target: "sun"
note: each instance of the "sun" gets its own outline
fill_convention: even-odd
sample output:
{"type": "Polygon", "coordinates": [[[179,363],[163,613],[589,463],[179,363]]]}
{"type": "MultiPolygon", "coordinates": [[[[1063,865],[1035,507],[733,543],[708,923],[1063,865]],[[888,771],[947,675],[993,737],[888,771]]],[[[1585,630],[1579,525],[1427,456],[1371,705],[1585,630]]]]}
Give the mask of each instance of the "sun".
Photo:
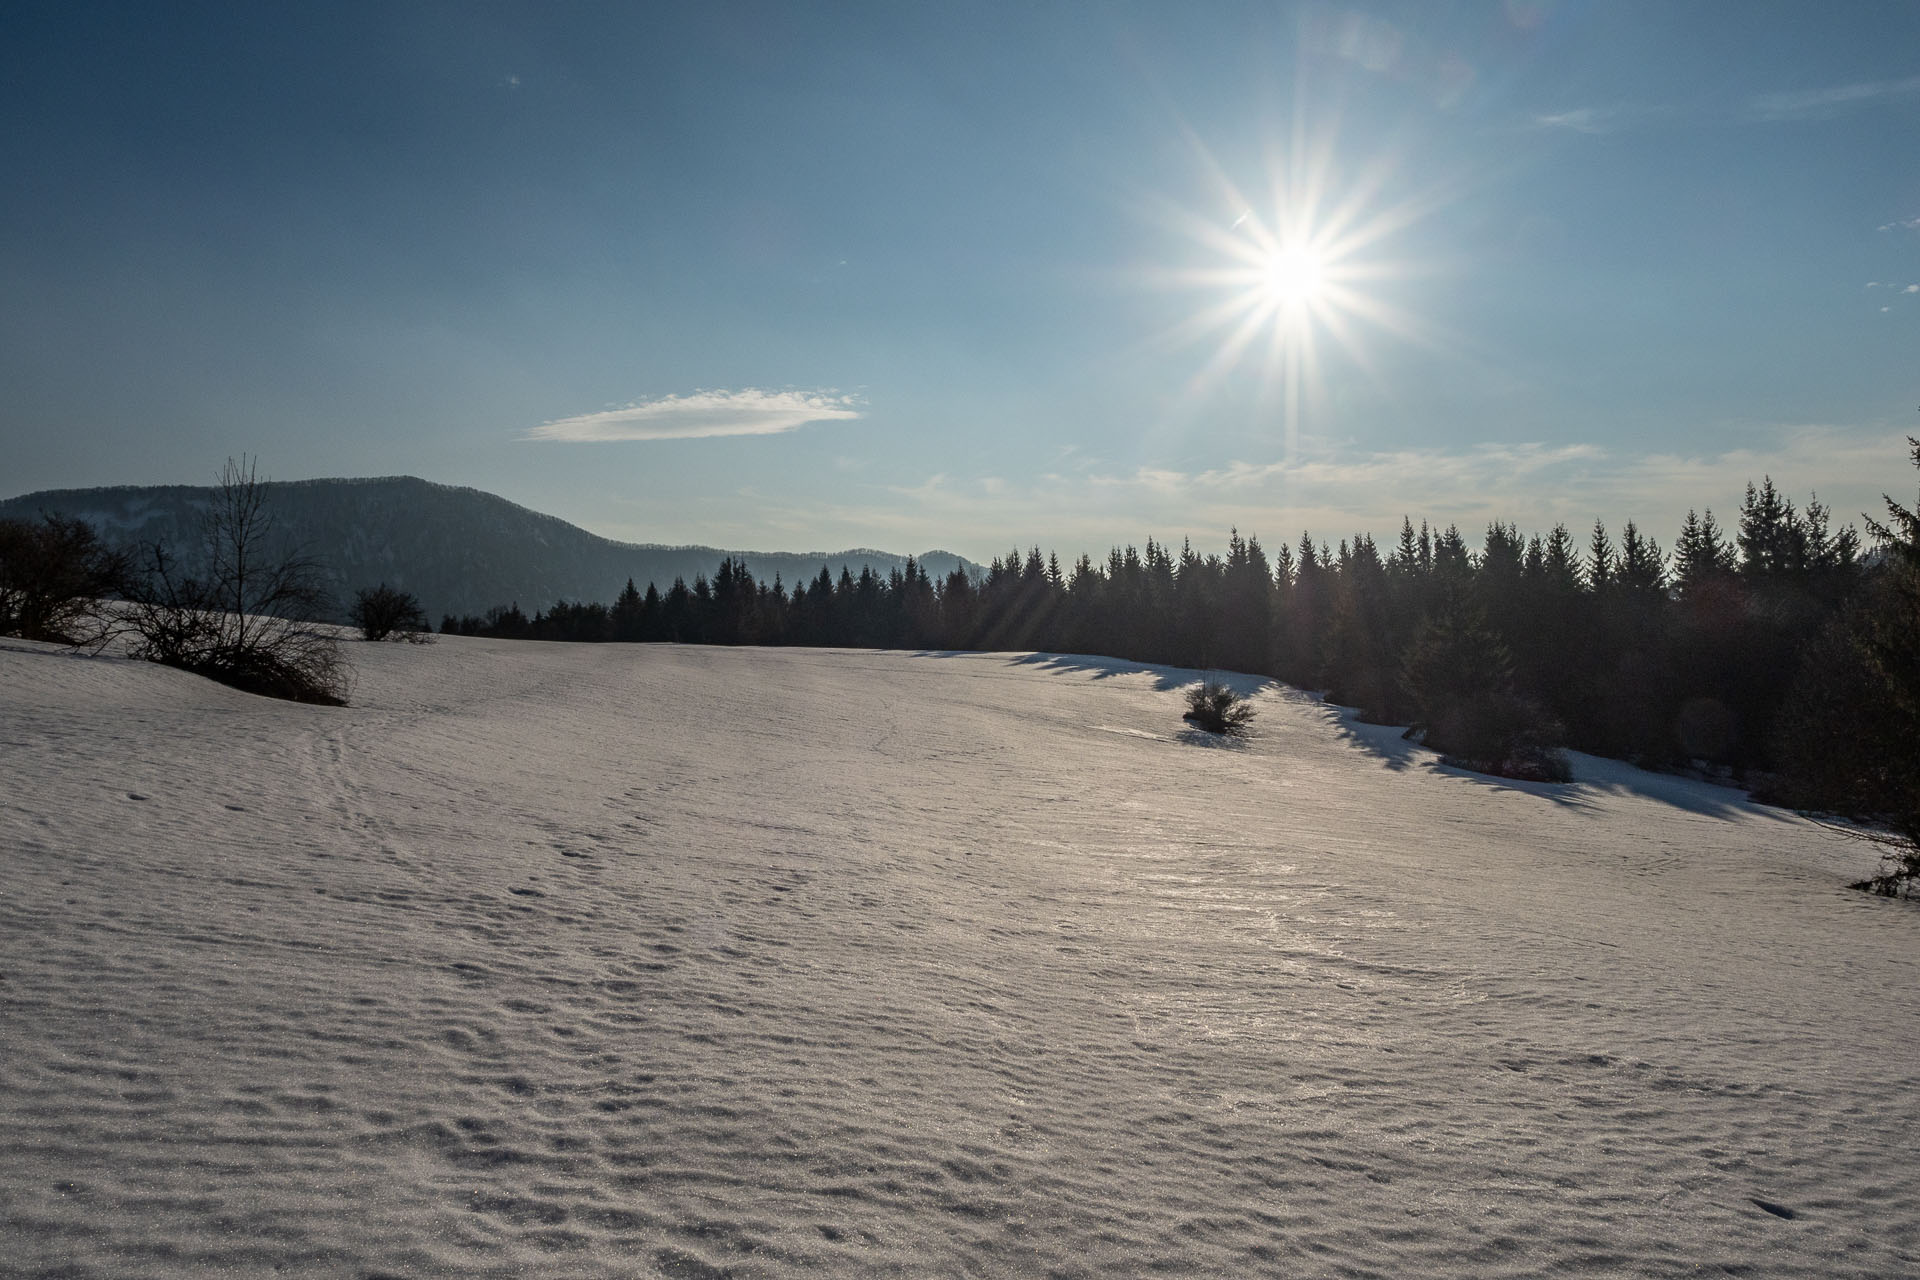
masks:
{"type": "Polygon", "coordinates": [[[1277,406],[1289,448],[1334,368],[1380,378],[1374,354],[1386,336],[1437,346],[1435,333],[1392,300],[1403,281],[1435,270],[1433,263],[1403,256],[1411,238],[1404,234],[1448,200],[1444,190],[1390,196],[1404,177],[1398,160],[1389,156],[1360,167],[1337,164],[1331,143],[1303,133],[1271,156],[1262,199],[1249,199],[1196,139],[1189,139],[1211,188],[1201,207],[1165,200],[1157,202],[1158,217],[1186,243],[1188,263],[1152,274],[1160,282],[1198,296],[1198,305],[1160,336],[1166,346],[1211,348],[1183,397],[1197,403],[1254,373],[1259,402],[1277,406]]]}
{"type": "Polygon", "coordinates": [[[1303,242],[1275,247],[1260,266],[1255,285],[1263,302],[1278,312],[1293,318],[1310,311],[1315,303],[1323,300],[1328,279],[1328,261],[1312,246],[1303,242]]]}

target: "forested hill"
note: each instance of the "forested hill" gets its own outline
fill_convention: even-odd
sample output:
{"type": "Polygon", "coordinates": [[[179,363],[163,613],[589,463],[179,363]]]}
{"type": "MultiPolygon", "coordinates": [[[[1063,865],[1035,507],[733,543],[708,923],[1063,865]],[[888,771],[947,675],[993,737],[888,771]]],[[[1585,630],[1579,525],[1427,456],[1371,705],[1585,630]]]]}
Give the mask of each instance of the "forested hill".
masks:
{"type": "MultiPolygon", "coordinates": [[[[474,613],[514,600],[531,610],[562,600],[610,600],[631,578],[640,584],[712,576],[727,557],[743,558],[755,576],[771,582],[777,573],[787,583],[817,576],[824,565],[837,577],[843,566],[857,576],[867,565],[883,577],[905,564],[907,556],[865,548],[832,552],[744,552],[705,547],[619,543],[480,490],[434,483],[412,477],[273,482],[267,486],[279,537],[315,560],[336,602],[350,602],[355,591],[384,581],[415,594],[431,615],[474,613]]],[[[161,538],[190,566],[199,516],[214,491],[208,486],[122,486],[42,491],[0,501],[0,517],[34,518],[47,511],[85,519],[108,540],[147,543],[161,538]]],[[[933,551],[918,559],[932,573],[943,577],[957,567],[976,573],[980,567],[947,552],[933,551]]]]}

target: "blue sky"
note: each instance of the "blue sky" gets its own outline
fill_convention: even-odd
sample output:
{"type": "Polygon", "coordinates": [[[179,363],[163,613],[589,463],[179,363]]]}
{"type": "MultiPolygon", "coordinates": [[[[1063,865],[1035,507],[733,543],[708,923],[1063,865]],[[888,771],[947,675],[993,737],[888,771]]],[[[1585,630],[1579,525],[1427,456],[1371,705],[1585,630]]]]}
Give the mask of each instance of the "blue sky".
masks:
{"type": "Polygon", "coordinates": [[[641,5],[9,5],[1,12],[0,489],[206,481],[229,453],[254,452],[275,478],[408,473],[487,489],[618,538],[793,550],[862,545],[986,555],[1035,542],[1071,553],[1154,536],[1214,547],[1232,524],[1272,541],[1397,529],[1401,512],[1475,530],[1497,515],[1531,527],[1635,519],[1666,543],[1690,504],[1732,515],[1745,480],[1768,473],[1799,498],[1814,489],[1846,519],[1912,489],[1903,438],[1920,420],[1920,6],[1509,2],[1481,4],[641,5]]]}

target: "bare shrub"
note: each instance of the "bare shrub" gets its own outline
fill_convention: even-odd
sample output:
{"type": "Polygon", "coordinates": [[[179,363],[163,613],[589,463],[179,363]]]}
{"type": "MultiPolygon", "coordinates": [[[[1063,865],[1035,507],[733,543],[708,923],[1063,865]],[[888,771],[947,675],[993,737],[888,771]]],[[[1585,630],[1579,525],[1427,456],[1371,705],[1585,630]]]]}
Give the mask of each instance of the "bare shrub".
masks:
{"type": "Polygon", "coordinates": [[[163,544],[148,547],[140,576],[130,588],[123,623],[134,637],[133,656],[188,670],[250,692],[308,703],[344,706],[347,676],[333,630],[319,621],[328,601],[310,561],[272,546],[273,523],[255,464],[245,458],[227,461],[201,529],[204,570],[199,576],[187,574],[163,544]]]}
{"type": "Polygon", "coordinates": [[[367,641],[400,640],[417,644],[431,643],[433,639],[430,622],[416,597],[384,583],[373,588],[360,590],[348,615],[367,641]]]}
{"type": "Polygon", "coordinates": [[[1847,827],[1828,822],[1822,824],[1843,835],[1872,845],[1880,852],[1881,860],[1875,875],[1849,885],[1853,889],[1871,892],[1886,897],[1916,897],[1915,889],[1920,887],[1920,831],[1909,816],[1901,829],[1847,827]]]}
{"type": "Polygon", "coordinates": [[[0,520],[0,634],[64,644],[81,645],[97,643],[111,630],[103,600],[124,590],[129,575],[130,559],[126,553],[105,546],[90,525],[79,519],[46,513],[38,523],[11,519],[0,520]]]}
{"type": "Polygon", "coordinates": [[[1187,708],[1183,718],[1197,727],[1212,733],[1233,736],[1244,736],[1255,714],[1254,707],[1250,701],[1222,683],[1211,680],[1204,680],[1186,691],[1187,708]]]}

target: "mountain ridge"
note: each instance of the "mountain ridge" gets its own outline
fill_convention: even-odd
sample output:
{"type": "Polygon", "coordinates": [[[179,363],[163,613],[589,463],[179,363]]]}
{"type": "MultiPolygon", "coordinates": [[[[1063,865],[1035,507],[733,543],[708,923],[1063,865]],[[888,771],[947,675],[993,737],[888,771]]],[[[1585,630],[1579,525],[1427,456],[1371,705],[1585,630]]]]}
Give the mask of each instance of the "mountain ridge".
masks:
{"type": "MultiPolygon", "coordinates": [[[[297,552],[313,559],[339,610],[359,590],[384,581],[416,595],[430,615],[481,613],[494,605],[519,604],[531,610],[562,600],[610,602],[629,580],[666,589],[676,579],[713,574],[725,556],[740,558],[761,581],[813,579],[820,570],[890,574],[911,557],[874,548],[795,552],[731,550],[699,544],[634,543],[611,539],[487,491],[409,476],[335,477],[263,482],[277,534],[276,552],[297,552]]],[[[116,485],[42,490],[0,500],[0,517],[33,518],[48,512],[88,520],[111,542],[166,542],[191,570],[197,522],[216,492],[213,485],[116,485]]],[[[947,551],[933,550],[911,558],[939,578],[958,568],[976,575],[981,566],[947,551]]]]}

